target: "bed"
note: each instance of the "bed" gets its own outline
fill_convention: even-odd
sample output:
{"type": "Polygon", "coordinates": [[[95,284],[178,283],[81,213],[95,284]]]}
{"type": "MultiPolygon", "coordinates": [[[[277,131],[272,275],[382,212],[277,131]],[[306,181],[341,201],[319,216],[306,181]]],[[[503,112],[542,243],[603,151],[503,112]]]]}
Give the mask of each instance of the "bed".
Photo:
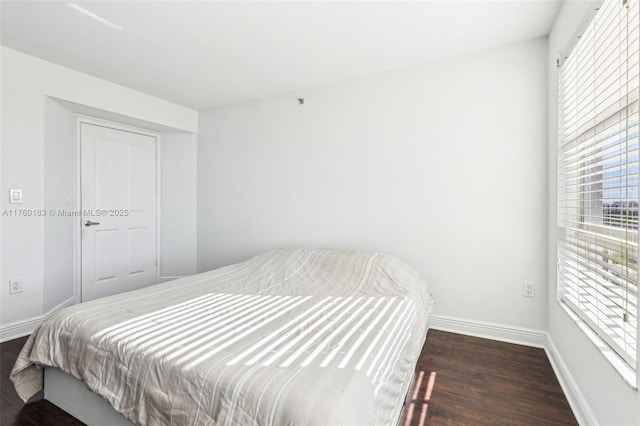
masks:
{"type": "MultiPolygon", "coordinates": [[[[26,400],[43,387],[43,370],[47,371],[47,394],[56,395],[50,383],[75,383],[97,395],[130,422],[143,425],[160,424],[193,425],[217,424],[270,425],[302,424],[391,425],[397,423],[420,351],[425,341],[433,301],[427,284],[414,269],[393,256],[361,251],[340,252],[290,248],[267,251],[241,263],[138,290],[72,306],[52,316],[30,335],[10,375],[20,396],[26,400]]],[[[84,406],[80,396],[70,398],[77,405],[84,406]]]]}

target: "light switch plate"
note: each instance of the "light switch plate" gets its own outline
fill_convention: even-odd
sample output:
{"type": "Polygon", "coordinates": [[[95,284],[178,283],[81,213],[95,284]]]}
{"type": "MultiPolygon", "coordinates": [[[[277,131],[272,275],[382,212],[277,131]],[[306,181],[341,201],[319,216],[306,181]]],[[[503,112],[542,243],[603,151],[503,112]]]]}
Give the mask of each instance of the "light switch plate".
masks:
{"type": "Polygon", "coordinates": [[[10,189],[10,203],[14,204],[23,202],[22,189],[10,189]]]}

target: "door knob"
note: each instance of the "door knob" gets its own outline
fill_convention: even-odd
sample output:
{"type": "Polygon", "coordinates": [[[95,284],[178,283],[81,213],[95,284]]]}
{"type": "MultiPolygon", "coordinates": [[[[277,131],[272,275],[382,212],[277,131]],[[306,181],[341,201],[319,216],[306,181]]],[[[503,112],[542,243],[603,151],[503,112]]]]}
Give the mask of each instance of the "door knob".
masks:
{"type": "Polygon", "coordinates": [[[101,223],[99,222],[93,222],[89,220],[87,220],[84,225],[87,226],[98,225],[101,223]]]}

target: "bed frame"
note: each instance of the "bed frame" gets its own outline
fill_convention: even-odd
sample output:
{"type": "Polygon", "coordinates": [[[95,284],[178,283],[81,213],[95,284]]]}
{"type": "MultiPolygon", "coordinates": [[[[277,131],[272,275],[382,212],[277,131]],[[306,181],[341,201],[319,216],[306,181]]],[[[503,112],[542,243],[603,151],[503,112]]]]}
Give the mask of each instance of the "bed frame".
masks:
{"type": "MultiPolygon", "coordinates": [[[[119,413],[102,397],[89,390],[83,382],[57,368],[51,367],[46,367],[44,377],[44,398],[82,422],[88,425],[105,424],[112,426],[133,426],[132,422],[119,413]]],[[[403,414],[400,414],[395,426],[399,424],[403,414]]],[[[410,384],[413,380],[413,374],[409,379],[410,384]]],[[[407,389],[407,395],[411,390],[407,389]]]]}
{"type": "Polygon", "coordinates": [[[74,417],[88,425],[98,425],[96,424],[115,426],[131,426],[134,424],[121,414],[114,410],[112,406],[100,396],[89,390],[83,382],[57,368],[46,367],[44,377],[44,397],[49,401],[74,417]]]}

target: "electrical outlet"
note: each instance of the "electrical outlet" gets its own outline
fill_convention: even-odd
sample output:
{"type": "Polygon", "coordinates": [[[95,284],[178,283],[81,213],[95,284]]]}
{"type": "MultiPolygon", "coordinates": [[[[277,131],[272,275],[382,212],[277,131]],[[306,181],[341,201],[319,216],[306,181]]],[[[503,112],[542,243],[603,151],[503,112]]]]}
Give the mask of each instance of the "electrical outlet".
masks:
{"type": "Polygon", "coordinates": [[[523,286],[523,296],[528,297],[534,297],[534,282],[530,281],[524,281],[523,286]]]}
{"type": "Polygon", "coordinates": [[[9,280],[10,288],[10,294],[22,293],[23,289],[23,280],[21,279],[11,279],[9,280]]]}

